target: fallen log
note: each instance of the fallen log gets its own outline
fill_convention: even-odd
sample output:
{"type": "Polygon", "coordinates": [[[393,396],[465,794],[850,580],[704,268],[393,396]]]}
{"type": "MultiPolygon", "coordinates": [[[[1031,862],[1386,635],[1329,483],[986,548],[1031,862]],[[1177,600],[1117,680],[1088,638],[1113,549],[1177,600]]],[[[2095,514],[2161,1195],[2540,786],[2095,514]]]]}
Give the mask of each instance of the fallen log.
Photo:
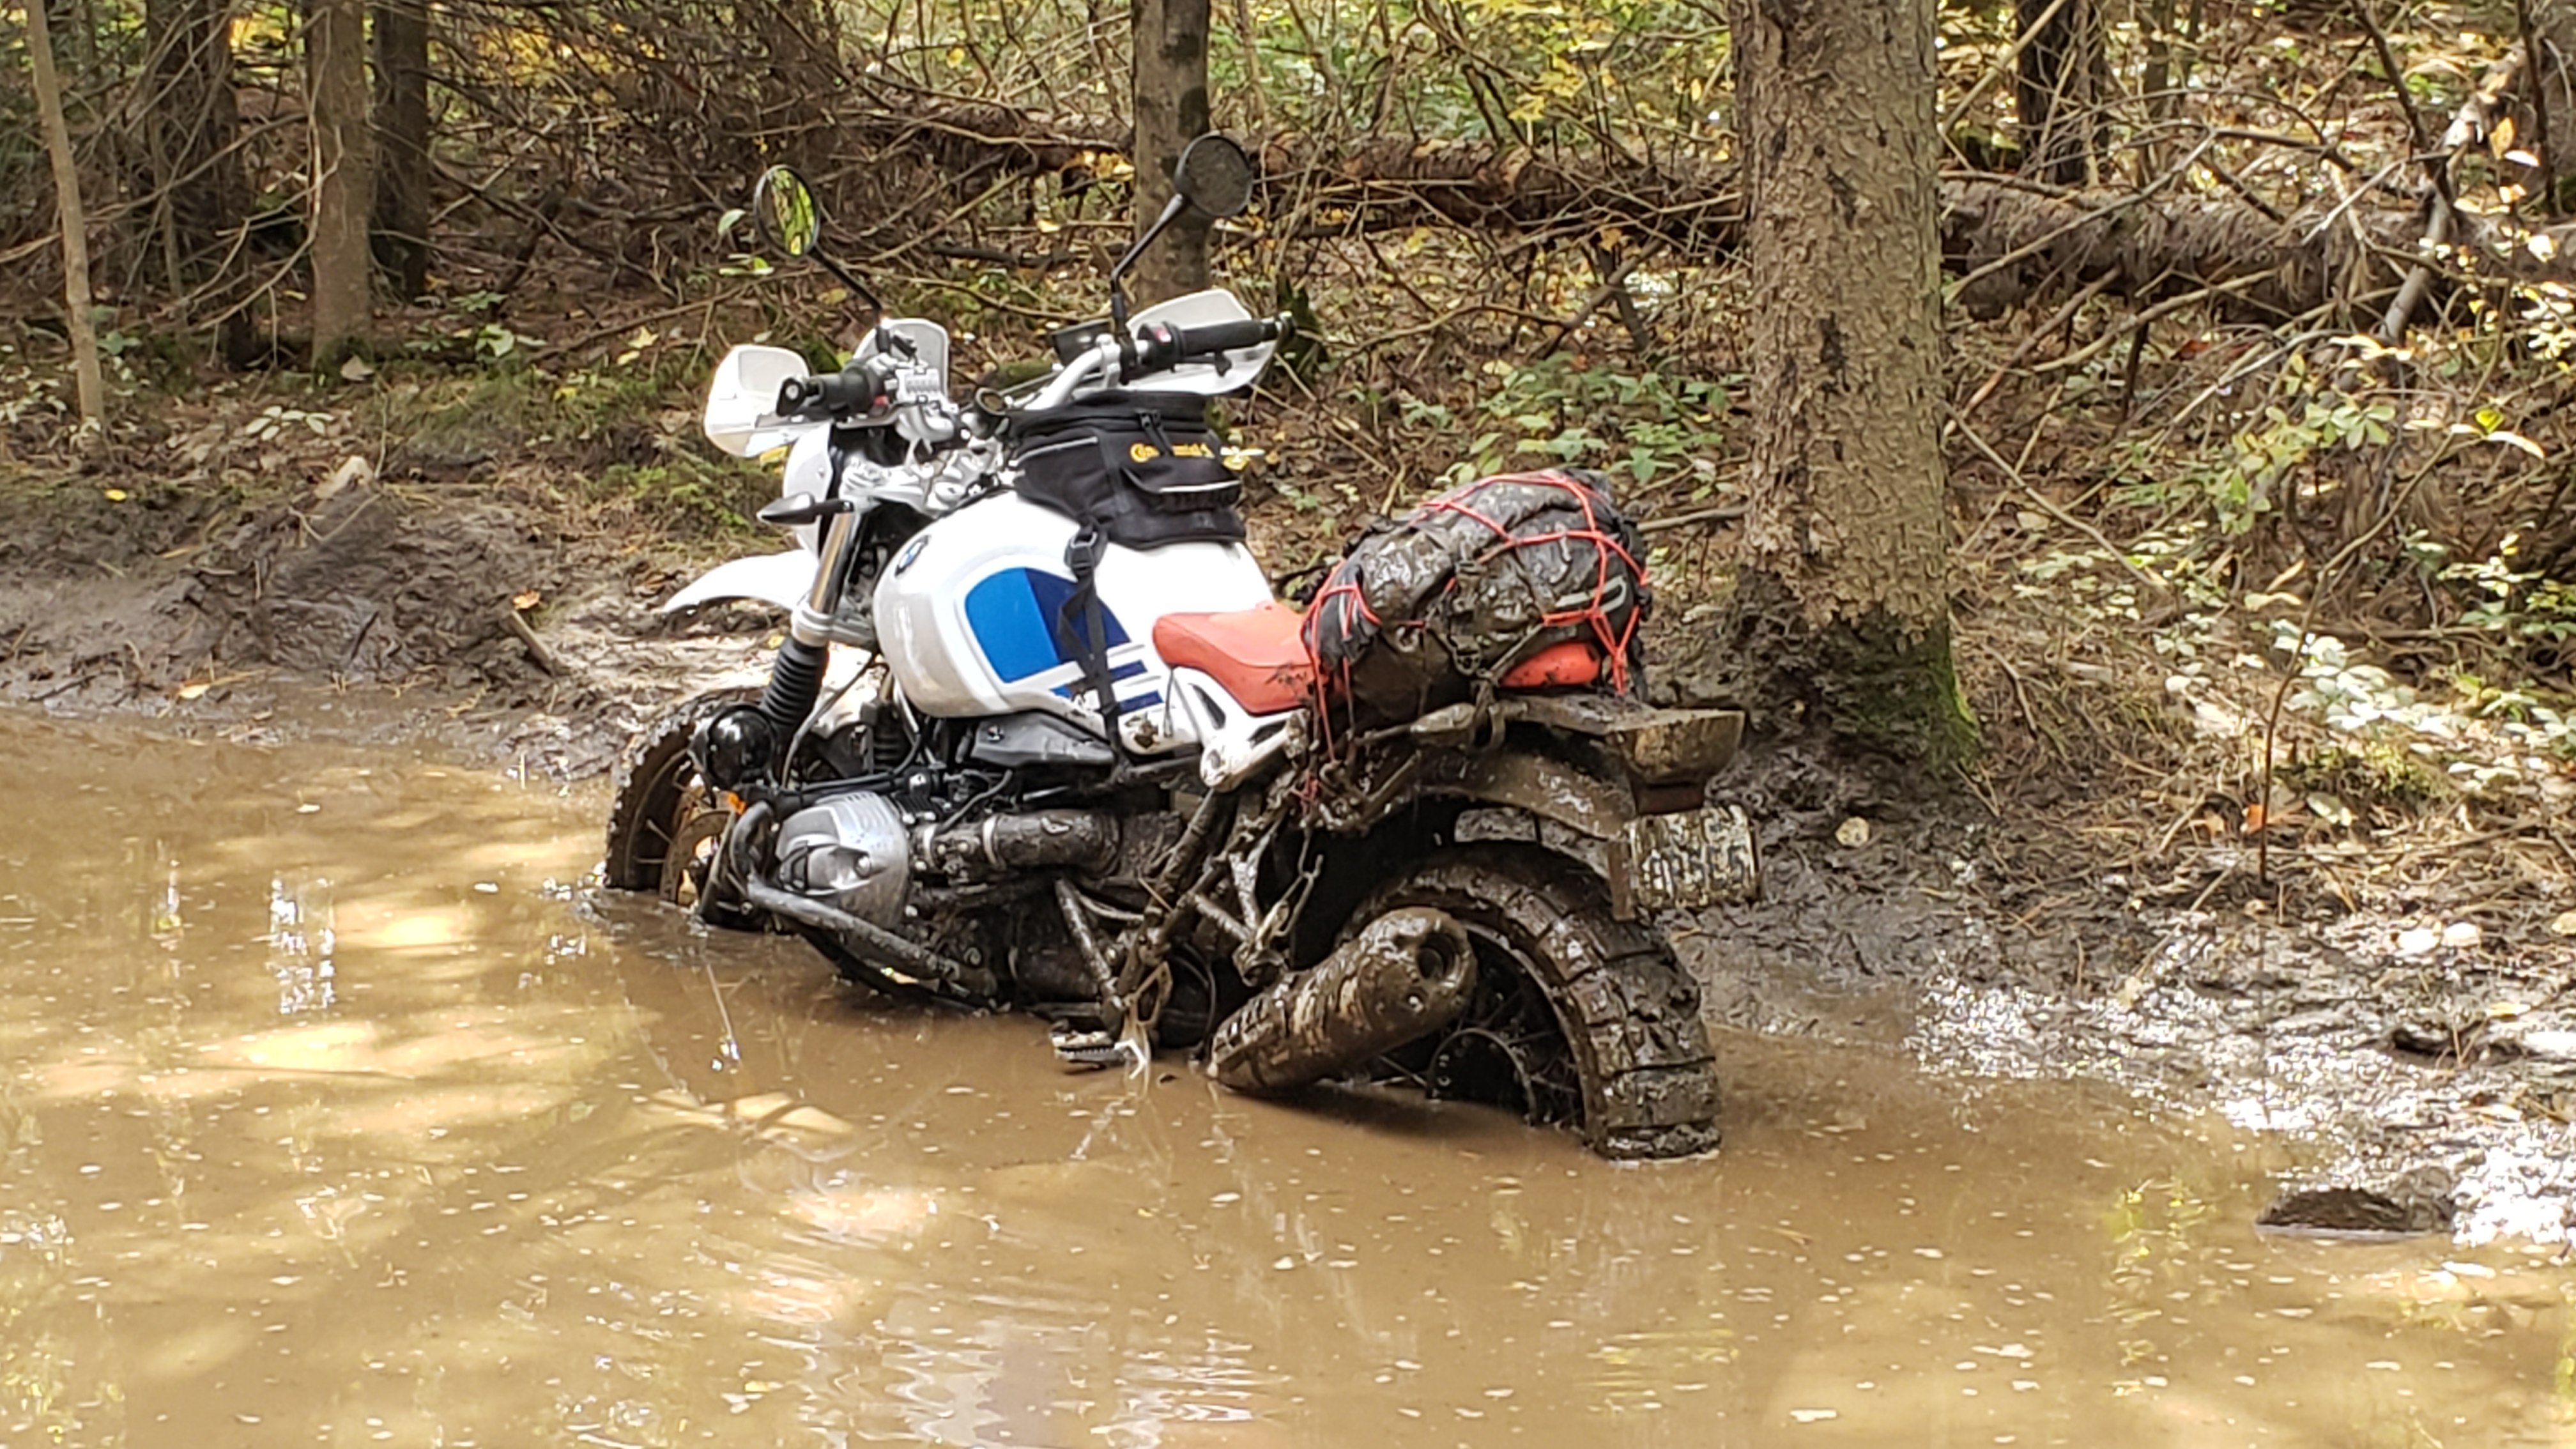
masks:
{"type": "MultiPolygon", "coordinates": [[[[1972,279],[1960,302],[1980,314],[2087,287],[2144,303],[2223,286],[2230,310],[2254,316],[2292,317],[2339,298],[2389,292],[2415,260],[2425,223],[2419,204],[2370,190],[2355,202],[2272,215],[2236,195],[2178,196],[2111,190],[2064,190],[1988,173],[1955,173],[1942,178],[1941,245],[1948,274],[1972,279]]],[[[1704,263],[1730,256],[1742,236],[1743,209],[1732,165],[1686,156],[1647,160],[1588,154],[1554,155],[1492,144],[1375,137],[1341,143],[1281,135],[1256,144],[1267,215],[1303,235],[1439,224],[1506,234],[1594,234],[1608,226],[1704,263]]],[[[1124,146],[1122,126],[1039,116],[996,105],[916,105],[843,114],[844,135],[861,146],[964,166],[1029,173],[1080,165],[1124,146]]],[[[2472,227],[2457,238],[2470,249],[2488,244],[2490,229],[2472,227]]],[[[2535,270],[2526,251],[2513,274],[2526,277],[2535,270]]]]}

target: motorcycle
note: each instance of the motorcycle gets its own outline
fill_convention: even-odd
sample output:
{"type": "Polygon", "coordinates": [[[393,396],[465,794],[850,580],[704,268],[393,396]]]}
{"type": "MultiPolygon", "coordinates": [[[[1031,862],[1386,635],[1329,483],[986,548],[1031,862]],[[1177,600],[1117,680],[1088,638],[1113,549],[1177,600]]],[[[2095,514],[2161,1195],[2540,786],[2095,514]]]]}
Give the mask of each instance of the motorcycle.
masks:
{"type": "Polygon", "coordinates": [[[852,980],[903,1000],[1041,1016],[1067,1063],[1139,1067],[1155,1051],[1193,1052],[1223,1085],[1263,1095],[1349,1078],[1409,1084],[1433,1097],[1501,1103],[1615,1158],[1685,1157],[1717,1147],[1719,1091],[1696,988],[1648,913],[1747,897],[1759,882],[1744,815],[1706,800],[1705,784],[1733,757],[1743,720],[1736,712],[1648,707],[1618,663],[1627,641],[1572,638],[1504,660],[1448,699],[1371,715],[1338,703],[1307,616],[1282,604],[1249,548],[1209,400],[1251,387],[1291,329],[1213,288],[1130,313],[1123,278],[1185,206],[1222,220],[1247,209],[1255,172],[1241,149],[1212,134],[1183,152],[1173,202],[1110,270],[1110,317],[1055,332],[1051,370],[1018,388],[951,397],[948,332],[924,318],[892,319],[821,243],[822,211],[807,184],[783,167],[761,177],[750,210],[773,249],[829,268],[878,318],[841,371],[816,376],[784,348],[737,346],[716,368],[703,419],[711,443],[739,457],[786,449],[781,497],[759,516],[798,533],[797,548],[723,564],[674,595],[668,612],[720,599],[767,600],[791,618],[761,689],[711,692],[644,730],[625,755],[608,832],[605,883],[682,903],[711,925],[799,933],[852,980]]]}

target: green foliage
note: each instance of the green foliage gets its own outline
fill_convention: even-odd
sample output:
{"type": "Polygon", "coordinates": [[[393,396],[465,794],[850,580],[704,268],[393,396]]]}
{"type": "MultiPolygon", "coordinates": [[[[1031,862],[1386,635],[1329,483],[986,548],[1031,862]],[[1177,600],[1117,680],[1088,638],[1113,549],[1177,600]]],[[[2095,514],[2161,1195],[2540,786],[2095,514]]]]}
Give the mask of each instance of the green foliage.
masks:
{"type": "Polygon", "coordinates": [[[12,427],[35,417],[58,419],[67,415],[67,405],[59,390],[50,384],[56,379],[52,370],[40,370],[25,363],[15,342],[0,342],[0,428],[12,427]]]}
{"type": "Polygon", "coordinates": [[[753,524],[752,516],[775,487],[774,480],[746,469],[734,468],[676,451],[661,463],[613,465],[601,473],[595,491],[627,502],[674,531],[705,536],[766,535],[766,530],[753,524]]]}
{"type": "Polygon", "coordinates": [[[2479,598],[2460,618],[2463,624],[2518,640],[2559,644],[2576,637],[2576,585],[2550,578],[2540,571],[2516,568],[2519,535],[2508,534],[2489,557],[2444,566],[2437,576],[2444,581],[2467,583],[2479,598]]]}
{"type": "MultiPolygon", "coordinates": [[[[2243,535],[2263,516],[2277,509],[2296,478],[2323,454],[2339,449],[2350,453],[2391,444],[2398,419],[2393,403],[2334,388],[2327,374],[2309,368],[2304,357],[2292,355],[2274,384],[2275,401],[2265,404],[2256,422],[2234,434],[2227,452],[2213,459],[2193,459],[2172,475],[2130,480],[2121,489],[2122,502],[2152,507],[2186,503],[2207,506],[2224,534],[2243,535]]],[[[2132,470],[2144,460],[2131,458],[2132,470]]]]}
{"type": "MultiPolygon", "coordinates": [[[[1497,384],[1474,404],[1463,425],[1476,430],[1445,477],[1451,484],[1498,472],[1549,466],[1595,467],[1639,485],[1675,473],[1692,473],[1701,480],[1692,497],[1704,498],[1713,490],[1717,458],[1725,446],[1718,420],[1728,398],[1726,382],[1586,367],[1560,353],[1532,364],[1489,363],[1484,370],[1497,384]]],[[[1453,409],[1407,397],[1402,402],[1405,423],[1447,429],[1461,426],[1453,409]]]]}
{"type": "Polygon", "coordinates": [[[2274,771],[2277,784],[2311,798],[2310,811],[2322,817],[2333,812],[2318,810],[2315,801],[2377,801],[2412,807],[2436,801],[2446,793],[2441,778],[2422,758],[2391,742],[2374,739],[2334,742],[2279,763],[2274,771]]]}
{"type": "Polygon", "coordinates": [[[2576,759],[2576,730],[2565,714],[2524,689],[2490,689],[2472,675],[2455,676],[2449,698],[2429,698],[2416,688],[2396,681],[2384,668],[2356,660],[2342,640],[2330,635],[2305,632],[2289,621],[2274,621],[2275,651],[2299,661],[2300,684],[2289,697],[2290,707],[2316,718],[2328,730],[2328,750],[2343,750],[2346,763],[2388,795],[2429,794],[2438,778],[2473,794],[2526,785],[2527,763],[2547,758],[2576,759]],[[2466,745],[2481,734],[2493,744],[2475,752],[2466,745]]]}

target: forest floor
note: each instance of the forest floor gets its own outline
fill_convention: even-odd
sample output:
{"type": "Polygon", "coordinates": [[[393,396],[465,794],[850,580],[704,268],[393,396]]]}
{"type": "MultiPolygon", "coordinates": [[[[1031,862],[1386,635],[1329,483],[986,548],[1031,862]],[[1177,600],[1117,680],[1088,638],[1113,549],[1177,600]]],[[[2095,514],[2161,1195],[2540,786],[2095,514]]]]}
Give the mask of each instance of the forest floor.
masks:
{"type": "MultiPolygon", "coordinates": [[[[2576,1214],[2576,832],[2565,826],[2576,768],[2493,712],[2398,685],[2356,640],[2351,651],[2279,648],[2280,607],[2212,604],[2134,567],[2071,516],[1963,495],[1957,569],[1960,664],[1990,749],[1964,780],[1904,784],[1791,739],[1761,743],[1718,788],[1755,817],[1767,865],[1763,900],[1674,925],[1721,1027],[1893,1048],[1967,1076],[2085,1076],[2312,1144],[2299,1182],[2381,1189],[2426,1166],[2450,1180],[2461,1234],[2569,1241],[2576,1214]]],[[[707,561],[780,546],[734,521],[772,486],[756,469],[706,462],[683,386],[635,387],[615,405],[476,382],[379,380],[317,396],[244,384],[170,400],[149,429],[81,459],[22,427],[0,455],[0,699],[61,714],[147,716],[180,733],[254,742],[419,740],[529,774],[573,780],[606,772],[629,733],[670,701],[761,663],[778,621],[751,609],[666,621],[654,606],[707,561]]],[[[1345,429],[1256,417],[1272,448],[1253,486],[1255,546],[1284,573],[1330,555],[1380,500],[1326,485],[1367,466],[1345,429]]],[[[1651,521],[1661,586],[1648,655],[1660,690],[1688,693],[1715,673],[1703,627],[1721,611],[1728,514],[1699,487],[1626,500],[1651,521]]]]}

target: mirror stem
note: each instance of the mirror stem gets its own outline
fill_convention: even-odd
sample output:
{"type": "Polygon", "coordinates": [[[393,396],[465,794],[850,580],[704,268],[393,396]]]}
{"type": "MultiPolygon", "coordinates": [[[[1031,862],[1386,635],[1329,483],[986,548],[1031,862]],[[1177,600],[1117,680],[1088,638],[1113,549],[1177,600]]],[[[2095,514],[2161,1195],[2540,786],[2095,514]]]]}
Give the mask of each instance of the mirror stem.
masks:
{"type": "Polygon", "coordinates": [[[1128,322],[1127,300],[1121,284],[1123,277],[1134,263],[1179,216],[1189,203],[1177,193],[1170,200],[1151,226],[1131,246],[1112,268],[1109,279],[1110,284],[1113,322],[1123,336],[1128,322]]]}
{"type": "Polygon", "coordinates": [[[882,316],[884,309],[880,300],[834,257],[818,248],[809,253],[812,259],[818,262],[853,292],[855,296],[867,306],[873,319],[882,316]]]}

